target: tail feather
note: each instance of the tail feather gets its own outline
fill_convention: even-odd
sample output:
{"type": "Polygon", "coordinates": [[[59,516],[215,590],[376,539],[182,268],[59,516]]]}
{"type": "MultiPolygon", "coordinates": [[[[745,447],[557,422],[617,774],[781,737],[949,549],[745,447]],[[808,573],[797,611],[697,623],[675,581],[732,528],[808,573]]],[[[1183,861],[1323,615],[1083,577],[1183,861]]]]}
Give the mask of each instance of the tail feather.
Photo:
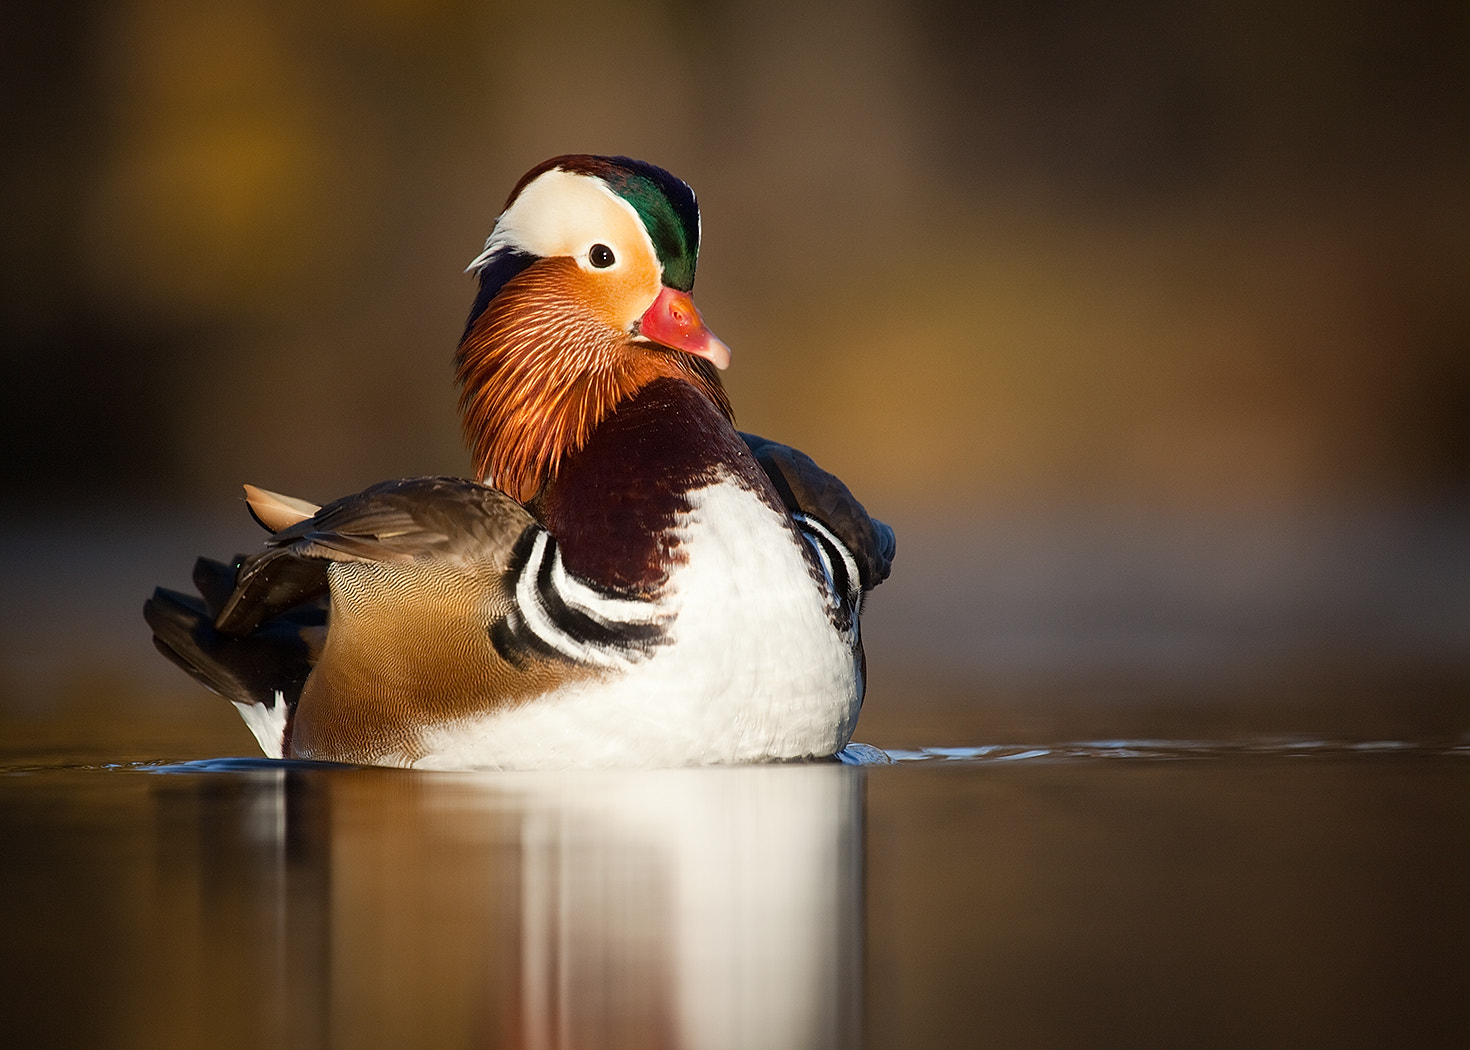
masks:
{"type": "Polygon", "coordinates": [[[159,651],[206,687],[236,704],[274,706],[279,695],[293,708],[314,662],[314,642],[324,623],[325,609],[314,607],[297,610],[290,616],[277,617],[246,636],[229,635],[217,630],[206,601],[196,597],[159,587],[144,605],[144,616],[154,633],[154,642],[159,651]]]}
{"type": "Polygon", "coordinates": [[[239,555],[231,565],[202,556],[197,559],[192,576],[192,581],[202,597],[210,619],[216,621],[235,588],[236,567],[244,560],[245,555],[239,555]]]}

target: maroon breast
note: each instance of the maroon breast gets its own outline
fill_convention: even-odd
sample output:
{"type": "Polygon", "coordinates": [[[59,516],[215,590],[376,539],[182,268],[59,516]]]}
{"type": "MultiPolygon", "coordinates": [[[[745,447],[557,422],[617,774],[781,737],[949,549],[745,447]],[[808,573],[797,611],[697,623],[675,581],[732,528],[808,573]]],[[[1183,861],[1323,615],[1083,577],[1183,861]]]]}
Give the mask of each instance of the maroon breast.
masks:
{"type": "Polygon", "coordinates": [[[769,481],[727,419],[701,392],[680,379],[657,379],[621,405],[595,430],[581,450],[570,456],[531,509],[559,540],[566,569],[609,588],[652,596],[667,582],[669,570],[683,559],[673,530],[679,514],[689,509],[688,493],[713,481],[722,469],[784,516],[785,512],[769,481]]]}

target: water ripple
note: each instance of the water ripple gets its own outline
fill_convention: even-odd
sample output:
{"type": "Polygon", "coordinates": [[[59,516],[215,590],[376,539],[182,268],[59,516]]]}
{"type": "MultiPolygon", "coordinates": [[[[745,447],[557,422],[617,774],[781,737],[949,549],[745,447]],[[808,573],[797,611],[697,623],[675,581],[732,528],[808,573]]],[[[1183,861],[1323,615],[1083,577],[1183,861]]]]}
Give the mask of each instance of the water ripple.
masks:
{"type": "Polygon", "coordinates": [[[1140,739],[1134,740],[1119,739],[1039,745],[1019,744],[989,744],[964,747],[939,746],[910,749],[885,748],[888,759],[893,763],[948,762],[988,763],[1044,760],[1055,761],[1079,761],[1105,759],[1157,760],[1205,759],[1254,756],[1278,757],[1335,756],[1375,753],[1470,756],[1470,743],[1448,745],[1396,740],[1299,740],[1209,741],[1140,739]]]}
{"type": "MultiPolygon", "coordinates": [[[[854,767],[920,763],[1081,762],[1104,760],[1167,761],[1267,757],[1289,758],[1397,755],[1421,757],[1470,757],[1470,740],[1455,744],[1395,740],[1289,739],[1227,740],[1110,739],[1049,744],[990,744],[909,748],[883,748],[854,742],[834,757],[837,761],[854,767]]],[[[116,762],[39,761],[0,763],[0,777],[63,772],[136,772],[167,775],[190,774],[278,774],[284,771],[342,770],[374,768],[337,763],[255,757],[219,757],[193,760],[116,762]]]]}

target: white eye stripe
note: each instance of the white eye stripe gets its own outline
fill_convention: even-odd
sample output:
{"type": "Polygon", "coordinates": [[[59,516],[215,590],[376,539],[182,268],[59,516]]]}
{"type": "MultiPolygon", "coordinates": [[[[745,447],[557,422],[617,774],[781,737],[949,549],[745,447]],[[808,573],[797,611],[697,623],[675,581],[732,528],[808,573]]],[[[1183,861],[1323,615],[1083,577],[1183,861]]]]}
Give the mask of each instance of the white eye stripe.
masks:
{"type": "Polygon", "coordinates": [[[658,258],[651,239],[635,209],[598,178],[555,169],[545,173],[526,186],[498,220],[482,251],[471,263],[468,270],[479,270],[504,251],[518,251],[544,258],[568,256],[583,260],[597,243],[612,249],[617,264],[640,254],[658,268],[658,258]]]}

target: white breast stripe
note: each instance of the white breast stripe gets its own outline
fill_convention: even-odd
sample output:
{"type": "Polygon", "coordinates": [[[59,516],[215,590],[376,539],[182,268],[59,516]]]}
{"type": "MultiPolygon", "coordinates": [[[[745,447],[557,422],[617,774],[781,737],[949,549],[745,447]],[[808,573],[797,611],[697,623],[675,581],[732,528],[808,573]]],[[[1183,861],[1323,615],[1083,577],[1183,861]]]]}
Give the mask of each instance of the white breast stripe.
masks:
{"type": "Polygon", "coordinates": [[[551,576],[551,583],[566,605],[605,625],[654,623],[661,619],[660,611],[653,602],[634,599],[610,597],[579,581],[567,572],[558,546],[554,549],[551,576]]]}
{"type": "Polygon", "coordinates": [[[835,593],[836,587],[832,564],[827,549],[828,545],[814,540],[807,530],[809,528],[807,520],[803,515],[795,514],[793,516],[802,532],[803,538],[815,552],[821,566],[826,583],[829,592],[835,593]]]}
{"type": "MultiPolygon", "coordinates": [[[[632,661],[616,650],[592,646],[571,635],[559,625],[544,604],[536,582],[545,564],[548,550],[552,541],[549,533],[542,531],[535,538],[532,549],[517,580],[515,594],[520,613],[528,629],[542,642],[559,653],[575,661],[606,667],[628,667],[632,661]]],[[[557,570],[560,566],[559,552],[555,553],[551,567],[553,588],[565,599],[557,582],[557,570]]],[[[563,569],[561,578],[570,580],[563,569]]],[[[588,615],[595,615],[592,610],[582,610],[588,615]]],[[[605,599],[610,604],[617,599],[605,599]]]]}
{"type": "Polygon", "coordinates": [[[829,591],[834,592],[834,597],[856,614],[859,610],[861,599],[861,579],[856,561],[848,549],[833,532],[820,522],[799,512],[792,515],[808,543],[812,546],[822,564],[829,591]],[[829,551],[835,552],[842,560],[846,576],[845,594],[836,594],[836,583],[829,551]]]}

